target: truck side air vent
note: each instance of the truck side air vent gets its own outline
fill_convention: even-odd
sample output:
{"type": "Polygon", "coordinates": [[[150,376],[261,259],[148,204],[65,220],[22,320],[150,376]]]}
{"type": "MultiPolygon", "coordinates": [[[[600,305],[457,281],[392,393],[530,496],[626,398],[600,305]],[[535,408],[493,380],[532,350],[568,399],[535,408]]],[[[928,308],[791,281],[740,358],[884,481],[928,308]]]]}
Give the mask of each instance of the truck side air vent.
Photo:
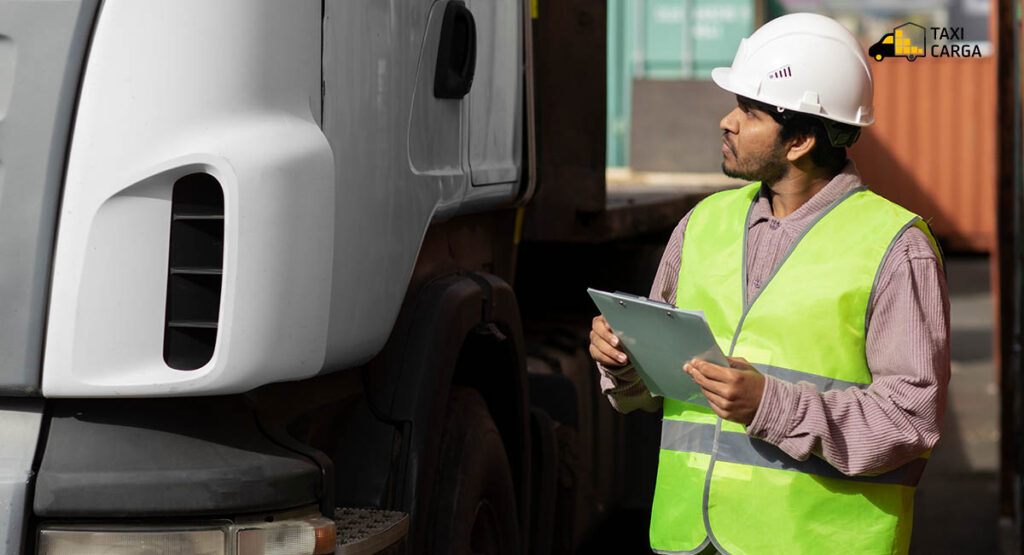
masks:
{"type": "Polygon", "coordinates": [[[202,367],[211,359],[216,343],[222,282],[224,233],[224,198],[221,184],[212,176],[205,173],[193,173],[177,180],[173,186],[169,253],[169,269],[165,320],[164,359],[167,365],[177,370],[192,370],[202,367]]]}

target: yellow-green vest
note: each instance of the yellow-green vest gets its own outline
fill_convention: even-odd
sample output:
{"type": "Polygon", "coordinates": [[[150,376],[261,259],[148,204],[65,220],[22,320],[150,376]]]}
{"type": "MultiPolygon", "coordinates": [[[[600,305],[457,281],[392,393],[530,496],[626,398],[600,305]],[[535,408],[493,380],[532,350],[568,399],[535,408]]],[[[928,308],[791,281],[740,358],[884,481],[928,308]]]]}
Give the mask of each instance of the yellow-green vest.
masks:
{"type": "MultiPolygon", "coordinates": [[[[694,208],[687,225],[681,259],[676,305],[682,309],[702,310],[719,345],[729,356],[744,357],[762,373],[791,382],[808,381],[822,392],[866,387],[873,381],[866,361],[865,342],[871,297],[879,269],[893,243],[909,226],[918,226],[938,249],[927,226],[914,214],[861,187],[850,192],[824,210],[792,247],[749,304],[746,300],[747,219],[761,185],[757,183],[711,196],[694,208]]],[[[712,543],[720,552],[733,554],[802,553],[907,553],[913,514],[913,493],[928,455],[876,476],[846,476],[814,454],[806,462],[793,459],[772,444],[747,436],[743,425],[720,419],[706,407],[665,398],[657,483],[652,509],[650,537],[652,549],[660,553],[692,553],[712,543]]]]}

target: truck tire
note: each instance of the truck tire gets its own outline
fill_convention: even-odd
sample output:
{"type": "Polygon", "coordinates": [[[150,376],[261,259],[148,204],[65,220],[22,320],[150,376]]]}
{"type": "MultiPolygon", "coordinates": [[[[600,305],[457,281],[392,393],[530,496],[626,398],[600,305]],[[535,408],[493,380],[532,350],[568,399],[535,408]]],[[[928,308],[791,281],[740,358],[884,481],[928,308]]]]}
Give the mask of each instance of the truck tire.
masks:
{"type": "Polygon", "coordinates": [[[454,386],[449,397],[434,492],[434,498],[427,552],[457,555],[501,555],[521,554],[516,502],[511,471],[502,440],[483,399],[475,389],[454,386]]]}

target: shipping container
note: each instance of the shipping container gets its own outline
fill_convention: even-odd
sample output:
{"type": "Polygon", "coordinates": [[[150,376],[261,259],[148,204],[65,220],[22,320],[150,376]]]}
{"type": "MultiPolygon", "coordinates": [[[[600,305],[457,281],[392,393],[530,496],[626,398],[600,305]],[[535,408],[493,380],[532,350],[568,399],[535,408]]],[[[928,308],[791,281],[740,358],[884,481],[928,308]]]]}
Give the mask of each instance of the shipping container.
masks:
{"type": "Polygon", "coordinates": [[[865,181],[873,190],[919,214],[928,221],[946,249],[991,252],[995,239],[996,124],[996,61],[994,57],[955,59],[926,56],[911,62],[898,58],[871,64],[875,86],[874,102],[876,123],[863,131],[860,140],[849,151],[865,181]]]}

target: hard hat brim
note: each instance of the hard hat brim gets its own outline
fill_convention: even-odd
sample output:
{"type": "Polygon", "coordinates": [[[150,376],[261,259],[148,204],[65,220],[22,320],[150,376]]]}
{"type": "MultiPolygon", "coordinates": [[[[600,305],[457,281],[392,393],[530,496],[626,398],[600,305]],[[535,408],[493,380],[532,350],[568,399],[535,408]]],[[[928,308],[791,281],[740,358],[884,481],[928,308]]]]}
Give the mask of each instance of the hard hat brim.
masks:
{"type": "Polygon", "coordinates": [[[867,121],[860,122],[799,109],[798,107],[788,106],[763,98],[759,98],[757,90],[748,90],[736,83],[733,74],[733,69],[730,67],[717,67],[712,69],[711,76],[714,83],[722,89],[728,92],[786,109],[828,119],[842,123],[859,127],[865,127],[874,123],[874,118],[872,117],[867,121]]]}
{"type": "MultiPolygon", "coordinates": [[[[757,90],[747,90],[751,87],[744,87],[737,83],[734,77],[734,70],[730,67],[718,67],[712,69],[711,76],[716,85],[728,92],[763,102],[773,105],[778,105],[777,103],[769,102],[764,99],[758,97],[757,90]]],[[[783,108],[792,109],[786,106],[782,106],[783,108]]]]}
{"type": "Polygon", "coordinates": [[[732,82],[732,67],[717,67],[712,69],[711,76],[714,83],[721,88],[729,92],[736,94],[742,94],[735,87],[732,82]]]}

